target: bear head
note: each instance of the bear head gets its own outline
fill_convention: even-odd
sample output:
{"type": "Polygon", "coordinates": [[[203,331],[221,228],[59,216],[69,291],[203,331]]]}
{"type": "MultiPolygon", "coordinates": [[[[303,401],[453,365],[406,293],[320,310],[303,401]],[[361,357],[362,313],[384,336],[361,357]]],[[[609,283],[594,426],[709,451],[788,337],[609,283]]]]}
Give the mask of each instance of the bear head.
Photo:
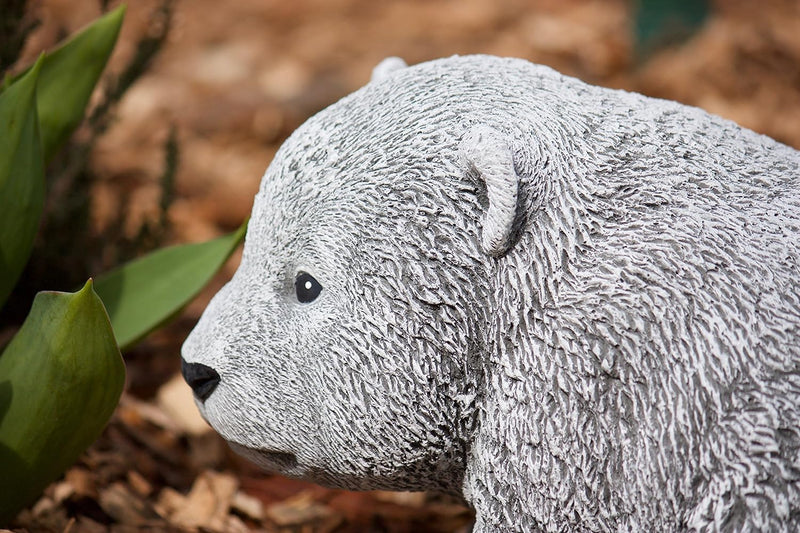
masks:
{"type": "Polygon", "coordinates": [[[234,449],[268,470],[344,488],[433,489],[459,493],[483,387],[482,359],[487,349],[486,331],[493,322],[494,264],[513,248],[530,214],[543,202],[551,185],[547,179],[552,163],[532,132],[553,118],[547,108],[531,113],[531,103],[508,93],[517,70],[535,68],[545,79],[560,76],[553,71],[521,61],[470,57],[436,61],[407,68],[395,61],[378,66],[371,83],[308,120],[281,147],[266,172],[255,200],[241,264],[233,279],[214,298],[183,347],[184,373],[194,388],[200,412],[234,449]]]}

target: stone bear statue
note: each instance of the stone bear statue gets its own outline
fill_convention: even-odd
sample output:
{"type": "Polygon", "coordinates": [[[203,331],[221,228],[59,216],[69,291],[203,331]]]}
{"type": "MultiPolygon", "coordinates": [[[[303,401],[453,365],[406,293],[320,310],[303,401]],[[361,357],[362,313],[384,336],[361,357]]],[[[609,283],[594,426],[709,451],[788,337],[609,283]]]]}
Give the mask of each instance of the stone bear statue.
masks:
{"type": "Polygon", "coordinates": [[[480,56],[455,57],[407,67],[397,58],[379,65],[370,83],[309,119],[284,143],[267,170],[255,201],[241,265],[232,280],[217,294],[183,347],[183,370],[205,419],[239,452],[267,470],[348,489],[434,490],[461,495],[476,511],[475,531],[800,531],[800,152],[695,108],[621,91],[594,87],[523,60],[480,56]]]}

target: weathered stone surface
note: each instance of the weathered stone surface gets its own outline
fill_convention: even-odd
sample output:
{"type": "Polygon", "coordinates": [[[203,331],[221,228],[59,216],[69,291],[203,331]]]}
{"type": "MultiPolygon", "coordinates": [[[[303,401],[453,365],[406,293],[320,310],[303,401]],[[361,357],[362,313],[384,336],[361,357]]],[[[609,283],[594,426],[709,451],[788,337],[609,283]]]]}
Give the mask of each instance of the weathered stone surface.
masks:
{"type": "Polygon", "coordinates": [[[469,56],[376,71],[375,81],[313,117],[287,140],[268,169],[255,202],[242,264],[233,280],[215,298],[184,347],[185,361],[212,366],[222,379],[200,408],[203,415],[236,449],[267,469],[347,488],[436,489],[464,495],[477,512],[476,531],[531,530],[799,529],[800,517],[800,155],[792,149],[695,108],[589,85],[520,60],[469,56]]]}

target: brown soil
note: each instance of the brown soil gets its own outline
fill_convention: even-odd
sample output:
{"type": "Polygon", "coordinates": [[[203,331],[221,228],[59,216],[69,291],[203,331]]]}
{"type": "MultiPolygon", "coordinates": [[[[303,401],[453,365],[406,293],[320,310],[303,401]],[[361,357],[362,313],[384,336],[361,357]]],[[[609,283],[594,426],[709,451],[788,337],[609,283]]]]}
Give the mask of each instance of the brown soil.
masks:
{"type": "MultiPolygon", "coordinates": [[[[262,173],[281,142],[310,115],[367,82],[372,67],[386,56],[397,55],[412,63],[453,54],[484,53],[527,58],[596,84],[628,89],[696,105],[800,149],[800,4],[795,0],[717,1],[714,15],[692,40],[637,65],[632,59],[628,2],[621,0],[413,0],[295,0],[290,2],[185,0],[176,5],[175,27],[151,71],[128,92],[118,109],[117,120],[93,153],[93,167],[102,179],[95,187],[97,225],[101,227],[115,208],[122,189],[133,190],[134,217],[149,217],[156,211],[164,141],[172,125],[178,129],[181,151],[176,200],[169,211],[177,241],[201,241],[237,227],[248,213],[262,173]]],[[[38,503],[18,516],[16,527],[36,531],[246,531],[468,531],[470,512],[450,499],[428,494],[349,493],[260,473],[232,455],[218,438],[203,427],[185,387],[172,379],[179,366],[179,346],[212,295],[235,269],[236,257],[175,324],[155,334],[126,356],[129,373],[127,391],[106,433],[38,503]]],[[[44,23],[30,39],[24,55],[28,58],[99,14],[95,0],[43,0],[34,6],[44,23]]],[[[132,3],[109,71],[117,70],[129,59],[157,1],[144,0],[132,3]]]]}

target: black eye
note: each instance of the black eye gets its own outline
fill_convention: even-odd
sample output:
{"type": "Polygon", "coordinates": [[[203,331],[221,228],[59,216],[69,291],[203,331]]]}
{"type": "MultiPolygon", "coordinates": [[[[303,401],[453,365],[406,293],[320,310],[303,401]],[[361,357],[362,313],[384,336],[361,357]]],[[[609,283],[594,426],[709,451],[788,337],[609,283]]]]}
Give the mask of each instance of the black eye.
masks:
{"type": "Polygon", "coordinates": [[[302,303],[309,303],[315,300],[322,290],[322,287],[317,280],[307,273],[302,271],[297,274],[295,281],[295,288],[298,301],[302,303]]]}

